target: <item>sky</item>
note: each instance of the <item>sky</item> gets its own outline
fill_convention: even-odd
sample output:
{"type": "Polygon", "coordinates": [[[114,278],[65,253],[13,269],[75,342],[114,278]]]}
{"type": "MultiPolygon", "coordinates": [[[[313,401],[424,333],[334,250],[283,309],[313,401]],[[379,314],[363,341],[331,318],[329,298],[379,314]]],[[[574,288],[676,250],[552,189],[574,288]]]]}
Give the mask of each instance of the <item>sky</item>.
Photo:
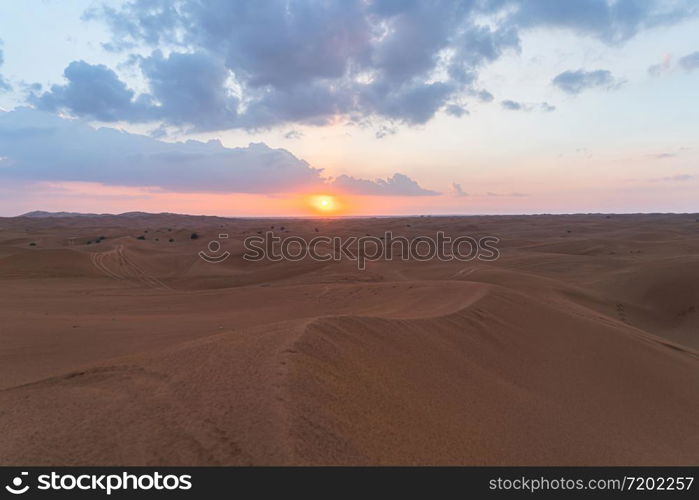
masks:
{"type": "Polygon", "coordinates": [[[25,1],[0,0],[0,216],[11,216],[34,210],[112,213],[143,211],[248,216],[638,212],[699,212],[699,4],[691,0],[355,0],[241,0],[25,1]]]}

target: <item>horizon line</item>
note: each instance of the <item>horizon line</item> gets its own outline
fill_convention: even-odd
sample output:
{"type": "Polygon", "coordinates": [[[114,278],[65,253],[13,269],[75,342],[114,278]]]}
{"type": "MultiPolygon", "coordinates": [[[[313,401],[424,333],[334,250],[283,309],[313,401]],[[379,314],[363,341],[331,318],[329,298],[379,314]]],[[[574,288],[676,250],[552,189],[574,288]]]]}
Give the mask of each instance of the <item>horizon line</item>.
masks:
{"type": "Polygon", "coordinates": [[[130,211],[119,213],[104,213],[78,212],[34,210],[17,215],[0,216],[4,219],[25,217],[30,218],[59,218],[82,217],[112,217],[135,216],[150,216],[165,215],[189,217],[205,217],[231,219],[256,220],[265,219],[357,219],[380,218],[409,218],[432,217],[503,217],[520,216],[524,217],[531,216],[571,216],[596,215],[699,215],[699,211],[695,212],[576,212],[547,212],[525,213],[476,213],[412,214],[380,214],[358,215],[282,215],[238,216],[168,212],[156,212],[130,211]]]}

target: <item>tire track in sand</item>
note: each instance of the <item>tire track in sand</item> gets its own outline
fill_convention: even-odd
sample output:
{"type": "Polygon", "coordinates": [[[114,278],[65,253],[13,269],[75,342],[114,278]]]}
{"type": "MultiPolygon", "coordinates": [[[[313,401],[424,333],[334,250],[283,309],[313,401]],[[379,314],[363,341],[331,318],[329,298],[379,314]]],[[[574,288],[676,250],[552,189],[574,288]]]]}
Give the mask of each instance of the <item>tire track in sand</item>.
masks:
{"type": "Polygon", "coordinates": [[[90,256],[91,262],[96,269],[102,273],[114,279],[131,281],[136,282],[144,286],[155,289],[174,290],[156,277],[151,275],[146,272],[126,256],[123,245],[119,245],[111,250],[103,252],[91,253],[90,256]]]}

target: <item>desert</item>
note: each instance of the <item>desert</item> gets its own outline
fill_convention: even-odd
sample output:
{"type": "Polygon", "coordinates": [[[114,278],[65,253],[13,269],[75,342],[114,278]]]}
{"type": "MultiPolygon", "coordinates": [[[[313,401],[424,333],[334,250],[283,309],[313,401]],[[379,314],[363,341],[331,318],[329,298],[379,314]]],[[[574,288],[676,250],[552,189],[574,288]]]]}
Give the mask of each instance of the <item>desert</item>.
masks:
{"type": "Polygon", "coordinates": [[[699,465],[699,214],[611,214],[488,216],[236,218],[137,213],[98,215],[34,213],[0,220],[0,465],[699,465]],[[389,230],[405,237],[430,236],[441,230],[452,236],[497,236],[500,256],[491,262],[371,260],[362,271],[353,262],[281,261],[249,262],[242,258],[245,238],[270,229],[299,237],[380,235],[389,230]],[[197,254],[224,233],[229,237],[219,242],[231,256],[221,263],[206,262],[197,254]]]}

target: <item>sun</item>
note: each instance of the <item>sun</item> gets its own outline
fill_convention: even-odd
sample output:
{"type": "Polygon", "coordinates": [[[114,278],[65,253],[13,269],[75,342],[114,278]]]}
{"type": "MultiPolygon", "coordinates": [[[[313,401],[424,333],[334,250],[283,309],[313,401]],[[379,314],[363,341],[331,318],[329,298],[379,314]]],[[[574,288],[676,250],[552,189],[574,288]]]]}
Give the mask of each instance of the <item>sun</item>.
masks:
{"type": "Polygon", "coordinates": [[[340,204],[336,197],[331,195],[321,194],[323,195],[313,195],[309,197],[309,202],[313,210],[319,213],[331,214],[337,212],[340,208],[340,204]]]}

